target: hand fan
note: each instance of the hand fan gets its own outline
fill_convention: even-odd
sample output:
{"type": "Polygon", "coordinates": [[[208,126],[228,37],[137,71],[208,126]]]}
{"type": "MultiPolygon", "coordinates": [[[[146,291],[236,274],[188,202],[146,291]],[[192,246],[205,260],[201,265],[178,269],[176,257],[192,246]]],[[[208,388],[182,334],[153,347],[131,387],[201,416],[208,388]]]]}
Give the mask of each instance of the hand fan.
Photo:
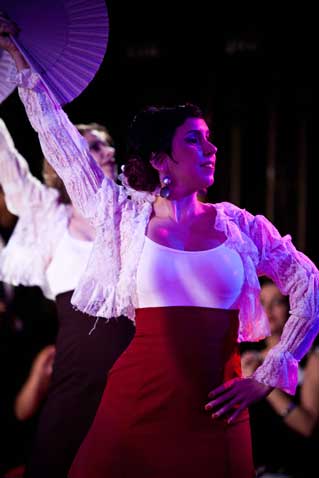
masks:
{"type": "Polygon", "coordinates": [[[82,92],[94,77],[102,62],[105,54],[108,40],[109,25],[107,8],[104,0],[1,0],[1,9],[17,24],[21,31],[13,39],[16,44],[34,70],[38,73],[57,101],[61,105],[70,102],[82,92]]]}
{"type": "Polygon", "coordinates": [[[0,104],[13,92],[16,86],[13,84],[8,82],[7,80],[9,72],[13,67],[14,63],[10,55],[4,50],[0,49],[0,104]]]}

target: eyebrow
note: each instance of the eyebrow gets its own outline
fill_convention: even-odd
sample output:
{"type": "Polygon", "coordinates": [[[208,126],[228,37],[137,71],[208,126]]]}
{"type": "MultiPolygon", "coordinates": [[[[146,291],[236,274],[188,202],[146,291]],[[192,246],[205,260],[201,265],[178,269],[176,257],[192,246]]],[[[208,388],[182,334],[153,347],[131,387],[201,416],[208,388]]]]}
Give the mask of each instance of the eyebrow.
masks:
{"type": "MultiPolygon", "coordinates": [[[[186,131],[185,135],[186,134],[194,133],[196,134],[200,133],[204,130],[200,129],[193,129],[186,131]]],[[[208,128],[206,131],[205,129],[205,134],[210,135],[211,135],[211,132],[208,128]]]]}

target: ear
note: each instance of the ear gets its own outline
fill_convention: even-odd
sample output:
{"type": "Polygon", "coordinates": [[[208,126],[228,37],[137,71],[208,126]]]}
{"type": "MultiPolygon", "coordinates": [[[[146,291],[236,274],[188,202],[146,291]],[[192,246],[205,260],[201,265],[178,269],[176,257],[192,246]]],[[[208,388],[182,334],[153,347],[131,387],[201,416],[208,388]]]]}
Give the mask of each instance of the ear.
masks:
{"type": "Polygon", "coordinates": [[[167,163],[168,157],[166,153],[162,152],[158,153],[151,153],[151,157],[150,162],[153,168],[157,170],[159,173],[165,171],[167,168],[167,163]]]}

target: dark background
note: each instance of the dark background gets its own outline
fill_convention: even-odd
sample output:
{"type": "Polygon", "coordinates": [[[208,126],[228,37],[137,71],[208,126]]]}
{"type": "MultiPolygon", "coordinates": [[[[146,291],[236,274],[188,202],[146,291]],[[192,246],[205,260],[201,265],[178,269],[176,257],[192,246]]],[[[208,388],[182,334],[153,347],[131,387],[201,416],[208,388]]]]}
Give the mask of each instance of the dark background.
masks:
{"type": "MultiPolygon", "coordinates": [[[[82,94],[64,108],[73,123],[96,121],[106,125],[115,141],[119,165],[124,161],[127,126],[136,110],[150,104],[198,103],[206,113],[213,135],[214,142],[219,149],[215,183],[209,191],[208,201],[230,201],[256,214],[265,214],[277,227],[282,234],[291,234],[295,245],[319,265],[319,235],[317,223],[319,208],[317,197],[318,181],[318,125],[315,98],[317,91],[318,36],[317,15],[304,1],[294,5],[290,2],[211,2],[207,0],[183,1],[165,0],[157,1],[107,0],[110,24],[108,47],[104,60],[95,77],[82,94]]],[[[45,344],[55,342],[57,324],[53,302],[44,299],[40,289],[20,286],[16,291],[12,314],[0,321],[0,373],[3,381],[0,408],[0,469],[22,463],[27,454],[34,423],[20,424],[13,417],[12,400],[28,373],[34,356],[45,344]]],[[[0,106],[0,115],[5,121],[18,149],[28,161],[33,174],[41,178],[42,155],[36,134],[29,124],[16,90],[0,106]]]]}
{"type": "MultiPolygon", "coordinates": [[[[104,61],[94,79],[80,96],[64,107],[73,123],[97,121],[107,126],[116,142],[118,163],[123,162],[127,124],[137,110],[149,104],[171,104],[189,101],[198,103],[207,114],[215,142],[219,149],[215,184],[209,191],[209,201],[231,201],[255,214],[264,214],[273,221],[282,234],[291,234],[296,245],[318,263],[319,256],[317,224],[318,212],[317,190],[318,150],[315,103],[314,99],[317,82],[315,78],[318,45],[315,9],[304,3],[298,5],[264,2],[216,3],[200,0],[191,3],[172,1],[141,1],[107,0],[110,25],[108,47],[104,61]]],[[[41,154],[35,133],[30,128],[16,91],[1,106],[0,113],[6,122],[20,151],[27,159],[34,174],[41,177],[41,154]]]]}

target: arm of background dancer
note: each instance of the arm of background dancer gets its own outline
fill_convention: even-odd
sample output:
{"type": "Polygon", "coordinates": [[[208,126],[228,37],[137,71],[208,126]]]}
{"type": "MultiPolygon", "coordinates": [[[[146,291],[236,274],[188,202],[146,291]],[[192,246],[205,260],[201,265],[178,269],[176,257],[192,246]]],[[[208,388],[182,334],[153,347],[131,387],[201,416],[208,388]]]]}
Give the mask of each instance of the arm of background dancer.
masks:
{"type": "Polygon", "coordinates": [[[306,437],[310,437],[319,422],[319,351],[312,351],[308,356],[301,387],[300,402],[296,404],[292,402],[291,397],[276,389],[268,395],[267,400],[276,412],[281,415],[287,426],[306,437]]]}
{"type": "MultiPolygon", "coordinates": [[[[303,382],[301,386],[301,399],[299,404],[295,403],[289,395],[277,388],[274,389],[266,398],[269,404],[278,415],[281,416],[286,425],[301,434],[307,437],[311,436],[315,426],[318,421],[319,407],[319,354],[317,359],[318,363],[315,363],[315,353],[312,353],[308,359],[303,382]]],[[[246,351],[241,357],[242,372],[244,377],[249,377],[264,360],[260,352],[252,351],[246,351]]]]}
{"type": "MultiPolygon", "coordinates": [[[[312,351],[309,355],[305,369],[304,376],[301,387],[301,395],[299,403],[295,403],[289,395],[276,388],[265,398],[270,405],[279,416],[281,416],[287,426],[306,437],[311,436],[319,418],[319,352],[312,351]]],[[[251,375],[262,362],[263,360],[261,353],[253,351],[248,351],[243,354],[241,359],[243,376],[247,377],[251,375]]]]}
{"type": "Polygon", "coordinates": [[[11,136],[4,122],[0,117],[0,183],[4,192],[6,204],[9,211],[13,214],[20,216],[25,209],[43,203],[47,197],[47,188],[37,179],[30,173],[29,167],[27,162],[16,149],[11,136]]]}
{"type": "Polygon", "coordinates": [[[52,370],[55,353],[55,348],[53,345],[49,345],[40,351],[33,363],[29,376],[16,397],[14,407],[15,414],[18,419],[22,421],[29,419],[38,411],[43,400],[47,394],[49,385],[51,380],[52,370]]]}

